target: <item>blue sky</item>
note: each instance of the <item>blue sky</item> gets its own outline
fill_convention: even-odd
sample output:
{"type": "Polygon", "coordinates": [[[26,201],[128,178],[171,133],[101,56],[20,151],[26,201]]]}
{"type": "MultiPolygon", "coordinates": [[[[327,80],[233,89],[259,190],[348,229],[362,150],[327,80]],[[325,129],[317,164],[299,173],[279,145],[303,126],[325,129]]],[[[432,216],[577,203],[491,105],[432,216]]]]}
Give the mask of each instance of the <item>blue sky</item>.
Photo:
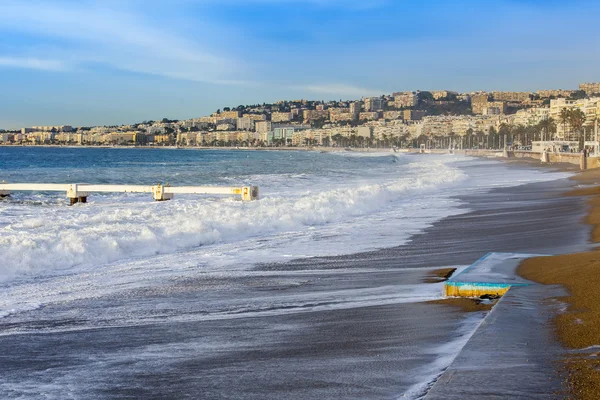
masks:
{"type": "Polygon", "coordinates": [[[206,115],[218,108],[288,99],[350,99],[405,90],[536,90],[544,88],[575,88],[579,82],[600,80],[600,1],[500,0],[493,2],[438,0],[182,0],[0,0],[0,128],[55,124],[94,125],[123,124],[164,117],[182,119],[206,115]]]}

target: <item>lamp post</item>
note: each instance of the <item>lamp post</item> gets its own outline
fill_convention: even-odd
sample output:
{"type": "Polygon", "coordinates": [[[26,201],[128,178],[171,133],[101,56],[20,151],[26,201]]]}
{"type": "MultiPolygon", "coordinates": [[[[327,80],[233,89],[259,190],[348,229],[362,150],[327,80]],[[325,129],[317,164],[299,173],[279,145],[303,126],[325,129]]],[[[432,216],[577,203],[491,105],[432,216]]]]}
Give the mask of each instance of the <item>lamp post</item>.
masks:
{"type": "Polygon", "coordinates": [[[599,148],[598,137],[598,119],[596,118],[594,122],[595,122],[594,126],[595,136],[595,156],[598,157],[599,148]]]}

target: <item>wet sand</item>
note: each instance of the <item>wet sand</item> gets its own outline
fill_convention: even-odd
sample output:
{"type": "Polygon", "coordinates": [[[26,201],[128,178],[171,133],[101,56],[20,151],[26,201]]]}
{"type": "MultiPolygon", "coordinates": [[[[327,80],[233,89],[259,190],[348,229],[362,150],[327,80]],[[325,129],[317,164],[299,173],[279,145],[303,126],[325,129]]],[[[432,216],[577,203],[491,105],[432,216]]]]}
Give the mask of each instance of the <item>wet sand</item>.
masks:
{"type": "MultiPolygon", "coordinates": [[[[598,289],[600,285],[600,250],[587,252],[529,259],[519,267],[519,272],[524,278],[551,285],[563,285],[570,295],[557,298],[568,305],[568,309],[556,316],[553,322],[558,338],[570,351],[564,359],[564,367],[568,373],[567,383],[572,397],[578,399],[600,399],[600,301],[598,297],[598,289]]],[[[600,176],[600,170],[590,170],[578,175],[575,179],[582,187],[574,190],[566,195],[566,198],[574,198],[586,197],[590,209],[585,221],[592,227],[591,239],[594,244],[600,242],[600,176]]]]}
{"type": "MultiPolygon", "coordinates": [[[[441,283],[422,284],[426,271],[468,265],[489,251],[526,252],[585,251],[589,230],[580,223],[585,214],[585,199],[557,196],[572,186],[567,180],[497,190],[463,198],[466,213],[444,219],[412,238],[411,242],[399,247],[345,256],[300,260],[287,263],[262,265],[244,276],[212,277],[134,293],[54,305],[0,320],[0,398],[34,397],[112,399],[142,398],[321,399],[325,398],[372,399],[414,398],[428,388],[419,385],[436,378],[436,367],[454,355],[463,331],[472,332],[486,310],[466,314],[462,308],[427,302],[404,303],[395,297],[404,289],[430,287],[441,291],[441,283]],[[547,224],[550,215],[558,223],[547,224]]],[[[556,344],[549,337],[539,342],[548,352],[531,352],[540,366],[552,361],[556,344]]],[[[553,368],[540,368],[536,376],[547,379],[553,368]]],[[[524,388],[522,393],[539,393],[539,385],[524,388]]],[[[473,387],[467,380],[461,390],[473,387]]]]}

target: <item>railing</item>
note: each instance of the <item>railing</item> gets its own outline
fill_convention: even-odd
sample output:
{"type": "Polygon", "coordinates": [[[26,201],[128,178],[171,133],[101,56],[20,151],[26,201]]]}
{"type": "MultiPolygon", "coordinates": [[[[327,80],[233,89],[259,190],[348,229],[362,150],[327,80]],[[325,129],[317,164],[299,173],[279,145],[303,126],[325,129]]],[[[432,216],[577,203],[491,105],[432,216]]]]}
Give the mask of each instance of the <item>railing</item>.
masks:
{"type": "Polygon", "coordinates": [[[259,195],[259,190],[257,186],[237,187],[193,186],[184,186],[174,187],[167,185],[158,184],[150,186],[142,185],[107,185],[85,184],[55,184],[33,183],[0,183],[0,197],[5,197],[9,196],[11,192],[28,191],[51,192],[65,192],[67,197],[72,205],[78,202],[86,203],[89,193],[151,193],[156,201],[171,200],[175,194],[205,194],[228,195],[239,195],[243,201],[257,200],[259,195]]]}

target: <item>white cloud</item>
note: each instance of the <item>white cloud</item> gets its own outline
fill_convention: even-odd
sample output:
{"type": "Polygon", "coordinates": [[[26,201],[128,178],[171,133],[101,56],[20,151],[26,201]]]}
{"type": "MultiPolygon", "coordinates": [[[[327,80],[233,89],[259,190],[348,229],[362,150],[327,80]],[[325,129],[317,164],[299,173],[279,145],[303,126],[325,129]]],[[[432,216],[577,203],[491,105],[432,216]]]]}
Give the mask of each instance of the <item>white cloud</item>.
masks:
{"type": "Polygon", "coordinates": [[[34,69],[50,71],[62,71],[67,69],[65,63],[61,61],[57,60],[43,59],[27,57],[14,57],[0,56],[0,67],[12,67],[30,69],[34,69]]]}

